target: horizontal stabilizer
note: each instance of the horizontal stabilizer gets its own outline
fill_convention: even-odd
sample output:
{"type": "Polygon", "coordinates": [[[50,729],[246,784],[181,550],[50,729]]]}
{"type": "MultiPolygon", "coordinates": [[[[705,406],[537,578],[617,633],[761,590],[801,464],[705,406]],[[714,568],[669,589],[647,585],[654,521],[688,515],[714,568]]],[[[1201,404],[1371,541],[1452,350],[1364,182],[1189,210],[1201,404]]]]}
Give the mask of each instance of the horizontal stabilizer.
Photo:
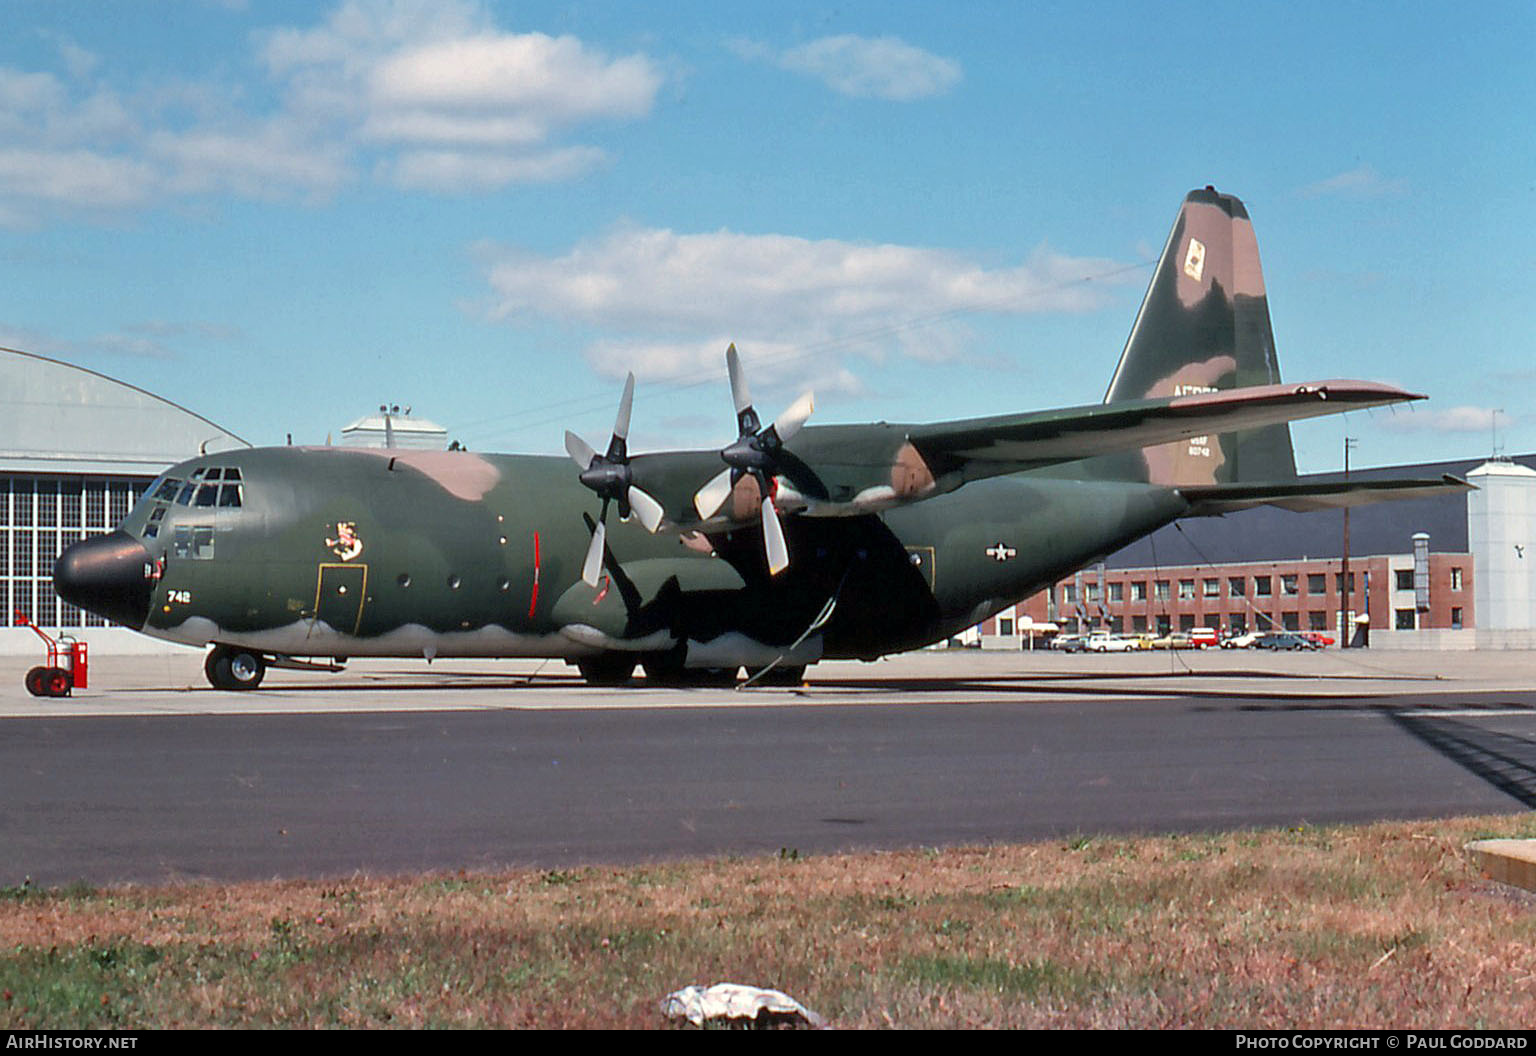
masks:
{"type": "Polygon", "coordinates": [[[1417,479],[1309,482],[1304,479],[1271,484],[1253,483],[1196,486],[1179,488],[1180,494],[1191,503],[1190,516],[1218,515],[1265,505],[1273,506],[1296,512],[1308,512],[1349,507],[1380,502],[1430,498],[1476,490],[1472,484],[1451,475],[1444,475],[1437,479],[1417,479]]]}

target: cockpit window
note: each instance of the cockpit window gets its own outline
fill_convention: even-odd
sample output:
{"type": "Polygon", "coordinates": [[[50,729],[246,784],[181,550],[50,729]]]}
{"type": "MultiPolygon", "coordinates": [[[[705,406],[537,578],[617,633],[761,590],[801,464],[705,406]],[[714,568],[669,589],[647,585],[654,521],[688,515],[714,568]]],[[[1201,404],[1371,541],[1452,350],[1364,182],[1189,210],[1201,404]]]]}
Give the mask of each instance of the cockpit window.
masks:
{"type": "Polygon", "coordinates": [[[146,494],[146,499],[162,503],[173,503],[183,507],[240,509],[243,505],[242,471],[235,467],[204,467],[194,468],[185,481],[173,478],[161,478],[146,494]]]}

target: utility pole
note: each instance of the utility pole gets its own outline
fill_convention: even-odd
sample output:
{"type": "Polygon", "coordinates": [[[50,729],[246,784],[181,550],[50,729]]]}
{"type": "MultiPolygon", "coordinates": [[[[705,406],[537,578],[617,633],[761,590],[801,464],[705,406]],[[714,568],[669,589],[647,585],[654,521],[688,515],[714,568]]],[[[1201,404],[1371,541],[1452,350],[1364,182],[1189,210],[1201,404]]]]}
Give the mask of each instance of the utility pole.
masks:
{"type": "MultiPolygon", "coordinates": [[[[1352,594],[1350,572],[1350,507],[1346,504],[1343,509],[1343,532],[1340,595],[1340,648],[1350,648],[1350,638],[1353,627],[1349,615],[1352,594]]],[[[1349,458],[1351,448],[1358,444],[1358,439],[1345,437],[1343,442],[1344,472],[1344,481],[1347,486],[1349,479],[1349,458]]]]}

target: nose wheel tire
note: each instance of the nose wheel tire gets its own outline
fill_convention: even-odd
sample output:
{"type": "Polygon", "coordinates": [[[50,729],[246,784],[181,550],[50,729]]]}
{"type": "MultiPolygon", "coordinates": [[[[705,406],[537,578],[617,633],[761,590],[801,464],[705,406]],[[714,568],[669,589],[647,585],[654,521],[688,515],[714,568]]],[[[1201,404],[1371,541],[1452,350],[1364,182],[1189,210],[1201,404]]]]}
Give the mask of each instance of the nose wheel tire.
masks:
{"type": "Polygon", "coordinates": [[[217,646],[209,653],[205,663],[205,675],[214,688],[225,690],[250,690],[260,685],[265,673],[266,661],[259,653],[237,647],[217,646]]]}

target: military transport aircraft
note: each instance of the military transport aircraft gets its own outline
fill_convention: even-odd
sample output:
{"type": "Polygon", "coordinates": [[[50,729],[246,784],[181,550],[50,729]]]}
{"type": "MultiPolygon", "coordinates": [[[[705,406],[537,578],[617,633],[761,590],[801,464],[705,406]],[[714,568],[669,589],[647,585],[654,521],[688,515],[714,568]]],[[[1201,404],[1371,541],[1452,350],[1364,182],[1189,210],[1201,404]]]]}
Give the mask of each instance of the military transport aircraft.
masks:
{"type": "Polygon", "coordinates": [[[741,666],[765,681],[798,682],[807,665],[823,658],[873,658],[942,640],[1173,520],[1270,504],[1304,511],[1468,487],[1456,479],[1330,484],[1297,477],[1287,421],[1421,398],[1388,385],[1357,381],[1281,382],[1254,232],[1242,202],[1208,187],[1185,198],[1102,404],[938,423],[809,426],[809,395],[764,428],[733,346],[726,354],[739,436],[723,450],[628,453],[632,376],[609,444],[602,453],[568,432],[570,462],[554,457],[327,447],[244,450],[196,458],[167,470],[114,532],[73,544],[56,561],[54,583],[64,600],[150,635],[209,649],[205,671],[216,688],[253,689],[269,666],[335,668],[349,656],[546,657],[573,662],[590,683],[626,684],[639,664],[652,683],[736,678],[741,666]]]}

